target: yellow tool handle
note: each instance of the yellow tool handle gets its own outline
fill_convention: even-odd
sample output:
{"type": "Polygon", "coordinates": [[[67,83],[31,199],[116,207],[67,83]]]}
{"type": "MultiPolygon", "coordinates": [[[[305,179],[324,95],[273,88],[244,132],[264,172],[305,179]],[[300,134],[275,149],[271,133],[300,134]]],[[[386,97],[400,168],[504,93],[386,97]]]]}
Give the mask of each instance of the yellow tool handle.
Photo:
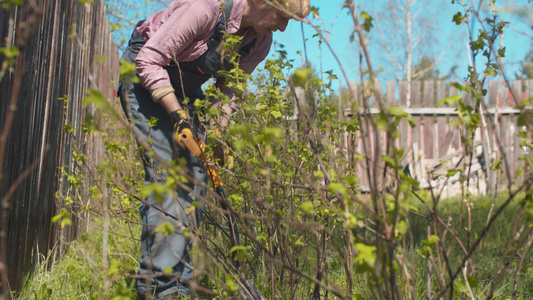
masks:
{"type": "MultiPolygon", "coordinates": [[[[219,175],[216,171],[212,160],[204,155],[205,143],[201,140],[197,142],[191,130],[187,128],[176,134],[176,141],[183,144],[194,156],[204,161],[205,169],[210,179],[213,183],[214,189],[221,197],[219,201],[222,209],[228,211],[227,217],[229,226],[232,245],[232,247],[239,246],[240,242],[236,220],[234,216],[231,212],[231,208],[226,195],[223,185],[223,183],[219,175]]],[[[232,254],[233,258],[233,262],[237,269],[239,269],[239,262],[236,258],[237,251],[232,254]]]]}
{"type": "Polygon", "coordinates": [[[200,147],[199,143],[197,143],[192,132],[189,128],[184,128],[184,129],[177,133],[177,141],[183,143],[188,150],[189,151],[195,156],[203,160],[205,160],[203,153],[203,147],[200,147]]]}
{"type": "Polygon", "coordinates": [[[216,171],[214,165],[209,157],[204,156],[205,143],[201,140],[197,142],[191,130],[185,127],[181,132],[177,133],[177,141],[182,143],[193,155],[200,159],[204,161],[205,169],[209,177],[213,183],[215,189],[224,186],[220,176],[216,171]]]}

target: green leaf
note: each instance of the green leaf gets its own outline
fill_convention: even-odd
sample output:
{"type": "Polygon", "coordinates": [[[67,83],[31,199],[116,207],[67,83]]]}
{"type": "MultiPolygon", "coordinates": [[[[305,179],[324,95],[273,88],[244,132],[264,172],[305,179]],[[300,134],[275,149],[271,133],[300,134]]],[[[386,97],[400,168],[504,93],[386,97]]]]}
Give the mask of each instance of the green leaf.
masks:
{"type": "Polygon", "coordinates": [[[527,122],[527,118],[526,114],[520,114],[517,119],[517,125],[520,126],[526,126],[527,122]]]}
{"type": "Polygon", "coordinates": [[[456,12],[458,13],[454,14],[452,21],[455,22],[456,25],[460,25],[464,20],[464,16],[460,13],[462,12],[456,12]]]}
{"type": "Polygon", "coordinates": [[[388,109],[388,113],[393,116],[403,118],[408,116],[409,114],[402,109],[402,108],[395,106],[390,106],[388,109]]]}
{"type": "Polygon", "coordinates": [[[431,235],[428,239],[422,240],[421,243],[427,245],[433,245],[438,242],[440,241],[440,239],[439,237],[435,235],[431,235]]]}
{"type": "Polygon", "coordinates": [[[62,211],[58,214],[56,216],[52,217],[51,222],[53,223],[57,223],[59,220],[62,228],[64,226],[67,225],[72,225],[72,221],[69,218],[71,214],[68,212],[66,208],[62,208],[62,211]]]}
{"type": "Polygon", "coordinates": [[[68,36],[69,39],[73,39],[77,37],[76,28],[77,28],[77,24],[75,23],[70,26],[71,32],[68,36]]]}
{"type": "Polygon", "coordinates": [[[163,233],[164,236],[167,236],[173,234],[175,230],[175,227],[167,221],[160,225],[156,227],[155,226],[154,233],[159,232],[163,233]]]}
{"type": "Polygon", "coordinates": [[[499,170],[501,169],[502,161],[500,158],[499,160],[495,161],[492,167],[493,170],[499,170]]]}
{"type": "Polygon", "coordinates": [[[438,102],[437,107],[441,106],[443,104],[447,104],[451,106],[462,99],[462,95],[454,95],[445,98],[438,102]]]}
{"type": "Polygon", "coordinates": [[[458,280],[459,281],[455,281],[455,289],[460,292],[463,293],[468,293],[468,289],[464,281],[458,280]]]}
{"type": "Polygon", "coordinates": [[[95,60],[99,62],[100,63],[104,63],[105,61],[105,57],[104,55],[100,56],[95,55],[95,60]]]}
{"type": "Polygon", "coordinates": [[[51,222],[55,224],[56,223],[60,220],[62,216],[60,215],[62,214],[59,214],[57,215],[53,217],[52,216],[51,222]]]}
{"type": "Polygon", "coordinates": [[[67,95],[62,96],[64,97],[58,97],[57,99],[60,101],[64,101],[66,103],[70,102],[69,101],[69,96],[67,95]]]}
{"type": "Polygon", "coordinates": [[[415,127],[416,126],[416,122],[409,114],[407,117],[407,120],[409,124],[411,127],[415,127]]]}
{"type": "Polygon", "coordinates": [[[364,243],[356,243],[355,246],[359,253],[357,257],[356,257],[354,261],[356,264],[356,272],[361,273],[368,272],[372,272],[375,264],[376,258],[376,247],[363,244],[364,243]]]}
{"type": "Polygon", "coordinates": [[[333,182],[328,185],[328,190],[333,193],[335,193],[337,192],[341,194],[346,196],[347,194],[347,190],[345,185],[341,183],[337,183],[333,182]]]}
{"type": "Polygon", "coordinates": [[[61,227],[68,226],[72,225],[72,220],[70,218],[66,217],[67,218],[63,218],[61,221],[61,227]]]}
{"type": "Polygon", "coordinates": [[[151,116],[151,119],[147,121],[147,125],[148,124],[150,128],[152,128],[156,126],[158,122],[158,118],[157,118],[153,116],[151,116]]]}
{"type": "Polygon", "coordinates": [[[506,47],[502,47],[504,48],[498,49],[498,51],[497,51],[499,56],[503,58],[504,56],[505,58],[505,55],[506,47]]]}
{"type": "Polygon", "coordinates": [[[388,129],[388,125],[387,120],[383,119],[385,118],[380,118],[376,121],[376,125],[378,129],[378,130],[385,131],[389,130],[388,129]]]}
{"type": "Polygon", "coordinates": [[[497,71],[493,68],[491,67],[487,67],[486,71],[485,72],[486,75],[489,76],[495,76],[497,75],[497,71]]]}
{"type": "Polygon", "coordinates": [[[372,22],[373,20],[372,16],[370,16],[367,12],[363,11],[361,14],[361,17],[364,21],[362,25],[361,26],[364,31],[369,32],[370,30],[373,26],[372,22]]]}
{"type": "Polygon", "coordinates": [[[338,77],[334,74],[330,74],[327,78],[330,80],[338,79],[338,77]]]}
{"type": "Polygon", "coordinates": [[[347,184],[352,186],[357,184],[357,183],[359,179],[355,176],[347,175],[346,177],[345,175],[345,180],[347,184]]]}
{"type": "Polygon", "coordinates": [[[452,82],[450,85],[456,88],[461,91],[464,91],[465,89],[466,88],[459,83],[457,82],[452,82]]]}
{"type": "Polygon", "coordinates": [[[283,132],[281,128],[275,127],[267,127],[263,128],[263,134],[270,139],[274,138],[278,139],[282,138],[283,132]]]}
{"type": "Polygon", "coordinates": [[[402,220],[403,221],[398,222],[395,227],[395,236],[397,237],[404,236],[407,232],[407,226],[406,222],[402,220]]]}
{"type": "Polygon", "coordinates": [[[268,236],[267,235],[265,232],[261,232],[260,234],[256,236],[256,238],[258,241],[265,240],[266,240],[268,236]]]}
{"type": "Polygon", "coordinates": [[[416,123],[412,117],[411,115],[410,115],[401,108],[396,106],[388,106],[387,109],[388,114],[389,114],[393,116],[398,120],[400,120],[403,118],[405,118],[408,122],[411,127],[413,127],[417,124],[416,123]]]}
{"type": "Polygon", "coordinates": [[[305,246],[305,243],[303,242],[301,237],[294,235],[291,236],[294,238],[294,245],[297,246],[305,246]]]}
{"type": "Polygon", "coordinates": [[[25,3],[21,0],[2,0],[1,2],[0,0],[1,6],[5,9],[10,10],[15,6],[19,6],[24,4],[25,3]]]}
{"type": "Polygon", "coordinates": [[[309,68],[299,68],[297,69],[296,69],[291,78],[292,78],[293,84],[296,86],[301,86],[306,84],[313,72],[313,70],[309,68]]]}
{"type": "Polygon", "coordinates": [[[346,126],[346,130],[348,133],[355,134],[357,133],[359,129],[359,125],[357,120],[355,119],[357,118],[353,118],[349,120],[348,120],[345,125],[346,126]]]}
{"type": "Polygon", "coordinates": [[[230,249],[230,253],[232,253],[238,251],[246,251],[244,252],[251,250],[252,248],[252,246],[247,246],[237,245],[239,246],[234,246],[230,249]]]}
{"type": "Polygon", "coordinates": [[[236,283],[231,275],[226,275],[226,285],[230,291],[234,292],[238,290],[239,288],[238,284],[236,283]]]}
{"type": "Polygon", "coordinates": [[[346,228],[352,229],[356,227],[357,225],[357,218],[354,214],[350,212],[348,215],[348,217],[345,222],[345,224],[346,228]]]}
{"type": "Polygon", "coordinates": [[[122,28],[120,24],[110,24],[109,27],[111,30],[112,31],[117,31],[121,29],[122,28]]]}
{"type": "Polygon", "coordinates": [[[85,97],[84,100],[84,106],[86,107],[90,104],[95,104],[97,108],[101,110],[105,110],[109,107],[106,100],[105,96],[100,92],[98,90],[90,89],[88,91],[89,96],[85,97]]]}
{"type": "Polygon", "coordinates": [[[110,275],[119,274],[122,268],[123,270],[123,265],[121,261],[116,259],[112,259],[110,264],[110,268],[108,270],[108,274],[110,275]]]}
{"type": "Polygon", "coordinates": [[[275,111],[271,111],[271,113],[270,113],[273,117],[277,119],[282,117],[282,113],[280,111],[274,110],[275,111]]]}
{"type": "Polygon", "coordinates": [[[153,193],[154,198],[157,202],[161,203],[166,195],[171,195],[173,190],[168,186],[166,184],[158,183],[150,183],[144,187],[140,190],[140,194],[145,198],[149,196],[153,193]]]}
{"type": "Polygon", "coordinates": [[[385,162],[389,167],[394,168],[396,167],[396,163],[394,159],[391,157],[387,155],[383,155],[385,156],[382,156],[381,160],[385,162]]]}
{"type": "Polygon", "coordinates": [[[467,274],[467,279],[469,284],[471,288],[475,288],[479,286],[479,282],[475,277],[468,275],[467,274]]]}
{"type": "Polygon", "coordinates": [[[131,63],[127,61],[121,59],[120,61],[120,65],[119,72],[121,79],[128,82],[139,83],[140,81],[137,75],[136,74],[136,65],[135,63],[131,63]]]}
{"type": "Polygon", "coordinates": [[[76,130],[75,126],[74,128],[70,123],[63,125],[63,129],[66,134],[73,134],[75,137],[76,130]]]}
{"type": "Polygon", "coordinates": [[[427,258],[431,252],[431,248],[428,246],[423,246],[416,250],[418,254],[425,258],[427,258]]]}
{"type": "Polygon", "coordinates": [[[451,177],[455,175],[457,173],[461,171],[459,170],[449,170],[446,175],[446,177],[451,177]]]}
{"type": "Polygon", "coordinates": [[[300,207],[301,209],[308,214],[313,215],[315,211],[313,202],[308,201],[300,203],[300,207]]]}
{"type": "Polygon", "coordinates": [[[313,178],[324,178],[325,176],[325,175],[321,170],[318,170],[313,174],[313,178]]]}
{"type": "Polygon", "coordinates": [[[316,6],[311,6],[310,8],[310,12],[311,12],[314,18],[318,18],[319,16],[319,12],[318,14],[319,8],[315,7],[316,6]]]}
{"type": "Polygon", "coordinates": [[[469,293],[468,286],[472,289],[473,288],[475,288],[480,285],[479,284],[478,280],[474,277],[469,275],[467,275],[468,287],[464,280],[465,279],[459,280],[458,279],[455,283],[455,286],[458,291],[462,293],[469,293]]]}
{"type": "Polygon", "coordinates": [[[20,54],[19,50],[15,47],[12,47],[12,46],[8,48],[1,47],[3,48],[0,48],[0,53],[4,54],[4,59],[8,60],[12,60],[20,54]]]}

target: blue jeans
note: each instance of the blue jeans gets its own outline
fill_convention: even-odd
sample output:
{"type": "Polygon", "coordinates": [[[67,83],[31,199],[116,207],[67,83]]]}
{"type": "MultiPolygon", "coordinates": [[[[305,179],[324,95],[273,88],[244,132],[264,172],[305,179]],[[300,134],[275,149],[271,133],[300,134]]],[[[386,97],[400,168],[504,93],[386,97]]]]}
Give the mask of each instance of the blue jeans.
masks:
{"type": "MultiPolygon", "coordinates": [[[[193,278],[193,271],[190,256],[191,240],[182,235],[182,229],[187,227],[192,234],[201,224],[204,207],[203,200],[206,194],[205,186],[208,180],[203,163],[187,150],[177,146],[172,137],[172,131],[170,117],[163,107],[152,100],[149,91],[139,84],[121,82],[118,90],[122,106],[133,125],[134,132],[144,141],[151,141],[152,151],[164,161],[179,160],[184,160],[188,174],[196,180],[185,183],[192,192],[178,187],[172,195],[166,193],[162,200],[158,202],[153,194],[145,199],[146,204],[141,204],[139,208],[142,223],[141,244],[142,255],[139,260],[138,274],[147,276],[136,280],[136,286],[139,296],[149,299],[162,297],[178,291],[187,296],[190,291],[186,283],[193,278]],[[160,232],[154,232],[155,227],[160,225],[167,221],[175,227],[175,233],[165,236],[160,232]],[[200,204],[190,215],[186,214],[187,208],[195,201],[200,204]],[[158,119],[156,126],[150,128],[147,122],[153,117],[158,119]],[[172,270],[171,274],[159,276],[154,274],[163,274],[168,268],[172,270]],[[165,212],[171,216],[166,216],[161,211],[165,212]]],[[[141,154],[145,172],[145,184],[165,182],[169,176],[167,171],[161,167],[159,162],[145,151],[141,154]]],[[[122,56],[125,61],[134,62],[138,50],[128,47],[122,56]]],[[[197,118],[193,118],[192,125],[200,138],[206,138],[197,118]]],[[[203,98],[200,88],[195,98],[203,98]]]]}

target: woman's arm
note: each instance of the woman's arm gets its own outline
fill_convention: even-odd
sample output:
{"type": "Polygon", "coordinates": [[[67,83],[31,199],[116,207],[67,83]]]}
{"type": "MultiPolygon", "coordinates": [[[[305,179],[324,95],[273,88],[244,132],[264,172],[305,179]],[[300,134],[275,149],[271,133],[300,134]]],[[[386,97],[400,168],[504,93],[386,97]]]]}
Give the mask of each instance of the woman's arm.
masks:
{"type": "Polygon", "coordinates": [[[216,2],[208,0],[183,0],[173,2],[166,10],[150,18],[141,27],[144,34],[148,36],[148,40],[139,53],[136,59],[137,71],[142,85],[150,91],[154,100],[162,103],[165,108],[172,108],[179,105],[173,91],[168,73],[163,67],[167,65],[173,60],[185,61],[194,59],[203,46],[200,42],[193,43],[204,36],[208,38],[218,19],[219,10],[216,2]]]}
{"type": "Polygon", "coordinates": [[[165,109],[169,114],[177,110],[179,110],[183,109],[178,100],[176,96],[172,91],[161,98],[160,98],[159,102],[165,109]]]}

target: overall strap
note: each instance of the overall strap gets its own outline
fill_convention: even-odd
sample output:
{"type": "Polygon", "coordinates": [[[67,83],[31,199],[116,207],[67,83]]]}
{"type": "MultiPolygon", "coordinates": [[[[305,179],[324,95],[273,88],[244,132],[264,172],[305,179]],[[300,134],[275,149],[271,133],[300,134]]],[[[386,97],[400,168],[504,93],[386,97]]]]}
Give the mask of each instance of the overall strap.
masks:
{"type": "Polygon", "coordinates": [[[255,38],[247,44],[242,47],[239,52],[239,54],[242,56],[240,57],[244,57],[248,55],[251,49],[254,45],[257,39],[258,38],[255,38]]]}
{"type": "Polygon", "coordinates": [[[220,22],[221,22],[225,25],[228,18],[229,18],[232,8],[233,4],[233,0],[226,0],[224,4],[225,11],[224,12],[222,15],[220,22]]]}
{"type": "Polygon", "coordinates": [[[224,12],[223,12],[221,17],[215,28],[215,31],[207,44],[209,49],[213,49],[217,47],[220,43],[221,42],[224,35],[224,31],[226,30],[226,23],[228,18],[229,18],[232,8],[233,4],[233,0],[226,0],[224,3],[224,12]]]}

